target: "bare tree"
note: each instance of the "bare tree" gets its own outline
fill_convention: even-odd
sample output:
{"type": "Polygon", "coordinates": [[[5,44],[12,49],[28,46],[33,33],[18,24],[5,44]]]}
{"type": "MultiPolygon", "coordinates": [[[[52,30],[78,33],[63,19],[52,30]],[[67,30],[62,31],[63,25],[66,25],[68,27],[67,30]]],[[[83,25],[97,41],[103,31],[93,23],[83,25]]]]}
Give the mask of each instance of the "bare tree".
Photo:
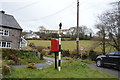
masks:
{"type": "Polygon", "coordinates": [[[117,24],[120,23],[119,20],[120,12],[119,14],[118,8],[115,7],[111,10],[107,11],[101,15],[99,16],[98,17],[99,21],[101,22],[96,25],[102,25],[98,27],[100,28],[96,27],[100,30],[98,31],[103,31],[102,34],[103,37],[104,35],[104,39],[103,42],[105,39],[106,36],[109,40],[110,41],[107,41],[108,44],[112,46],[118,51],[120,51],[119,40],[119,36],[118,38],[119,34],[119,31],[118,30],[120,26],[117,24]]]}
{"type": "MultiPolygon", "coordinates": [[[[84,36],[88,35],[92,35],[93,32],[92,29],[88,28],[85,26],[81,26],[78,28],[79,30],[79,34],[80,36],[79,37],[83,39],[87,37],[84,36]]],[[[70,28],[69,29],[68,34],[70,34],[72,39],[73,37],[75,39],[77,35],[77,33],[76,35],[77,29],[76,27],[72,27],[70,28]]]]}
{"type": "Polygon", "coordinates": [[[102,52],[104,56],[106,51],[105,52],[105,47],[106,43],[105,45],[106,41],[105,37],[106,35],[106,26],[101,24],[97,24],[96,27],[98,30],[99,28],[99,35],[102,39],[102,52]]]}
{"type": "Polygon", "coordinates": [[[43,26],[39,26],[39,30],[41,34],[43,31],[44,30],[45,30],[47,29],[43,26]]]}

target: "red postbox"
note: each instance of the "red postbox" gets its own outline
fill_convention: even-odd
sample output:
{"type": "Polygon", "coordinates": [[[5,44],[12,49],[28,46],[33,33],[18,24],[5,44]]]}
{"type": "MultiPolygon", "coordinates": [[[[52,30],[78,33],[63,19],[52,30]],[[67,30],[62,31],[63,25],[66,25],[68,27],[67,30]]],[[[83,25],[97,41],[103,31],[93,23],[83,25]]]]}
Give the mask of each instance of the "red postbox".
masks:
{"type": "Polygon", "coordinates": [[[59,40],[57,39],[51,39],[51,52],[58,52],[59,50],[59,40]]]}

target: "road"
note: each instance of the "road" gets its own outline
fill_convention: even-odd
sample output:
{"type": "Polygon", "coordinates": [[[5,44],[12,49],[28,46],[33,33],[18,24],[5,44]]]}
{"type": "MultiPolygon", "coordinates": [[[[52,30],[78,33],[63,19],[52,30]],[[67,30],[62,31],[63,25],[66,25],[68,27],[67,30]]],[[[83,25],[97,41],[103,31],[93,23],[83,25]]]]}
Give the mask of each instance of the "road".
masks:
{"type": "MultiPolygon", "coordinates": [[[[41,69],[45,67],[47,67],[52,64],[55,60],[54,58],[44,57],[45,60],[46,58],[46,62],[45,63],[41,63],[35,64],[35,65],[37,69],[41,69]]],[[[23,67],[28,65],[26,64],[24,65],[15,65],[11,67],[18,68],[23,67]]],[[[64,62],[66,60],[61,60],[61,62],[64,62]]]]}
{"type": "Polygon", "coordinates": [[[103,67],[105,68],[101,67],[98,67],[94,64],[86,64],[93,69],[97,70],[101,72],[108,73],[109,74],[117,77],[120,78],[120,71],[116,70],[117,69],[112,69],[108,67],[103,67]]]}

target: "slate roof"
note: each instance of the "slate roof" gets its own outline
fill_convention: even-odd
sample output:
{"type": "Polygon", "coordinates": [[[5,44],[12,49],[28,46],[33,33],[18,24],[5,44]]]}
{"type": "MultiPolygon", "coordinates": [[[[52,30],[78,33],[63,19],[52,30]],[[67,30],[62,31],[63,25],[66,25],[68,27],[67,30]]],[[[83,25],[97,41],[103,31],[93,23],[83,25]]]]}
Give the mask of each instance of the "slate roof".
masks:
{"type": "Polygon", "coordinates": [[[5,27],[16,29],[22,30],[22,29],[18,23],[12,15],[5,14],[5,12],[4,11],[0,11],[0,26],[5,27]]]}

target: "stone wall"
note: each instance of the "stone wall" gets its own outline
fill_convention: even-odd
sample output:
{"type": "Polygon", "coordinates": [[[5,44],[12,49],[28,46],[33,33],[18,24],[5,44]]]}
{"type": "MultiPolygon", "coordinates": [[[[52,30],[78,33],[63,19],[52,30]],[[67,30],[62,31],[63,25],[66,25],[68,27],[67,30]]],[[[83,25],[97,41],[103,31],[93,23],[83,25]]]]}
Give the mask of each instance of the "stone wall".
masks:
{"type": "Polygon", "coordinates": [[[20,41],[21,35],[22,30],[14,29],[2,27],[0,27],[0,29],[4,29],[9,31],[9,36],[0,36],[0,41],[11,42],[11,48],[14,49],[18,49],[20,45],[20,41]]]}

